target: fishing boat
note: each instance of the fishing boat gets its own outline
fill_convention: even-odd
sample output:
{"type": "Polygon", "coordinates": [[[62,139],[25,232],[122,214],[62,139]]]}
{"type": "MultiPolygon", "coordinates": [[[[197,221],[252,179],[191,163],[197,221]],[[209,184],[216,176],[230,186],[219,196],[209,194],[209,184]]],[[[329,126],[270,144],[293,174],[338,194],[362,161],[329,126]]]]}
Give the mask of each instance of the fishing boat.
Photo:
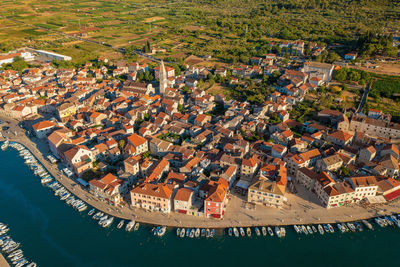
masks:
{"type": "Polygon", "coordinates": [[[190,235],[190,233],[191,229],[189,228],[187,228],[186,231],[185,235],[186,233],[186,237],[189,237],[190,235]]]}
{"type": "Polygon", "coordinates": [[[125,221],[123,220],[122,220],[118,223],[117,228],[117,229],[121,229],[124,225],[125,221]]]}
{"type": "Polygon", "coordinates": [[[359,232],[362,232],[363,230],[361,224],[357,222],[354,223],[354,224],[356,228],[359,232]]]}
{"type": "Polygon", "coordinates": [[[215,229],[211,229],[210,237],[212,237],[212,239],[215,235],[215,229]]]}
{"type": "Polygon", "coordinates": [[[92,216],[96,211],[96,209],[91,209],[88,213],[89,216],[92,216]]]}
{"type": "Polygon", "coordinates": [[[329,233],[329,228],[327,224],[323,224],[324,231],[328,233],[329,233]]]}
{"type": "Polygon", "coordinates": [[[135,222],[136,221],[132,220],[126,225],[125,230],[129,232],[132,231],[133,228],[135,224],[135,222]]]}
{"type": "Polygon", "coordinates": [[[189,236],[190,238],[194,238],[195,234],[195,229],[191,229],[189,236]]]}
{"type": "Polygon", "coordinates": [[[158,236],[162,237],[166,232],[166,226],[161,226],[163,227],[160,227],[157,233],[158,236]]]}
{"type": "Polygon", "coordinates": [[[250,237],[251,237],[251,229],[248,227],[246,230],[247,236],[250,237]]]}
{"type": "Polygon", "coordinates": [[[206,231],[203,227],[203,229],[201,229],[201,236],[204,237],[205,237],[206,233],[206,231]]]}
{"type": "Polygon", "coordinates": [[[375,217],[377,218],[374,218],[375,222],[381,227],[385,227],[384,223],[379,217],[375,217]]]}
{"type": "Polygon", "coordinates": [[[261,229],[263,236],[266,236],[267,235],[267,231],[265,226],[264,225],[261,229]]]}
{"type": "Polygon", "coordinates": [[[177,236],[179,237],[180,236],[181,228],[177,228],[176,233],[177,236]]]}
{"type": "Polygon", "coordinates": [[[211,233],[210,229],[206,229],[206,238],[209,238],[211,234],[211,233]]]}
{"type": "Polygon", "coordinates": [[[371,223],[370,223],[366,220],[362,220],[362,222],[368,229],[373,230],[374,230],[374,229],[371,223]]]}
{"type": "Polygon", "coordinates": [[[357,231],[356,230],[356,229],[353,223],[348,222],[347,225],[349,229],[353,232],[357,231]]]}
{"type": "Polygon", "coordinates": [[[255,227],[255,232],[257,236],[260,236],[261,234],[261,232],[258,227],[255,227]]]}
{"type": "Polygon", "coordinates": [[[334,229],[331,224],[327,224],[327,225],[329,229],[330,233],[334,233],[334,229]]]}
{"type": "Polygon", "coordinates": [[[313,224],[311,227],[313,231],[313,233],[317,233],[317,229],[313,224]]]}
{"type": "Polygon", "coordinates": [[[308,231],[306,227],[303,225],[301,227],[303,233],[307,235],[308,235],[308,231]]]}
{"type": "Polygon", "coordinates": [[[233,229],[233,233],[235,237],[239,237],[239,232],[237,228],[235,226],[233,229]]]}
{"type": "Polygon", "coordinates": [[[300,232],[300,230],[298,226],[297,225],[293,225],[294,229],[298,235],[300,232]]]}
{"type": "Polygon", "coordinates": [[[245,235],[245,233],[243,228],[241,227],[239,228],[240,232],[240,234],[243,238],[245,235]]]}
{"type": "Polygon", "coordinates": [[[387,220],[385,221],[389,224],[387,225],[393,226],[394,224],[391,218],[387,216],[386,217],[385,215],[384,220],[387,220]]]}
{"type": "Polygon", "coordinates": [[[271,228],[272,227],[268,227],[267,229],[268,233],[270,236],[274,236],[274,234],[271,228]]]}
{"type": "Polygon", "coordinates": [[[195,236],[196,238],[200,237],[200,230],[198,227],[195,232],[195,236]]]}
{"type": "Polygon", "coordinates": [[[324,233],[324,230],[322,226],[319,224],[318,226],[318,230],[321,235],[325,234],[324,233]]]}
{"type": "Polygon", "coordinates": [[[139,229],[140,223],[138,222],[136,222],[134,227],[134,231],[137,231],[139,229]]]}
{"type": "Polygon", "coordinates": [[[229,228],[228,229],[228,235],[231,237],[233,235],[233,231],[231,227],[229,228]]]}
{"type": "Polygon", "coordinates": [[[344,229],[345,232],[348,232],[349,230],[349,228],[347,227],[345,223],[343,223],[341,224],[343,229],[344,229]]]}
{"type": "Polygon", "coordinates": [[[101,225],[105,228],[106,228],[110,226],[113,222],[114,218],[112,217],[108,218],[110,219],[105,220],[103,224],[101,225]]]}
{"type": "Polygon", "coordinates": [[[286,236],[286,231],[285,227],[281,226],[283,227],[280,227],[280,237],[283,238],[286,236]]]}
{"type": "Polygon", "coordinates": [[[277,225],[274,230],[275,230],[275,234],[279,237],[281,237],[281,234],[280,229],[277,225]]]}
{"type": "Polygon", "coordinates": [[[312,228],[308,225],[306,226],[308,227],[306,227],[309,234],[313,234],[312,228]]]}
{"type": "Polygon", "coordinates": [[[181,238],[185,237],[185,230],[183,227],[180,232],[180,236],[181,238]]]}

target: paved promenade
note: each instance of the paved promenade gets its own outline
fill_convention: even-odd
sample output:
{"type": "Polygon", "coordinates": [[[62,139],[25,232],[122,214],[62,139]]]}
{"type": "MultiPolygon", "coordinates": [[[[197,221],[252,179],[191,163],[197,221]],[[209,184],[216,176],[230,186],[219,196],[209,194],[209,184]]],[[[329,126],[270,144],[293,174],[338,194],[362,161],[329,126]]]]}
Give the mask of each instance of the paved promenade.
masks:
{"type": "Polygon", "coordinates": [[[9,265],[2,254],[0,252],[0,267],[9,267],[9,265]]]}
{"type": "Polygon", "coordinates": [[[358,220],[386,214],[400,213],[400,202],[398,201],[387,204],[382,204],[366,207],[356,204],[346,207],[335,208],[327,210],[321,206],[315,195],[308,191],[300,185],[296,185],[298,192],[296,195],[292,194],[288,194],[288,205],[282,209],[278,209],[259,206],[248,207],[242,197],[234,195],[228,196],[230,198],[224,218],[220,220],[216,219],[209,219],[175,213],[165,214],[158,212],[151,212],[129,206],[121,208],[109,205],[97,199],[72,180],[63,175],[57,166],[50,164],[42,155],[49,155],[49,149],[47,143],[34,138],[34,142],[25,136],[24,130],[18,127],[17,122],[10,119],[0,118],[9,121],[10,130],[6,135],[9,140],[21,143],[27,147],[54,177],[76,196],[95,208],[113,216],[129,220],[135,220],[143,223],[181,227],[223,228],[233,226],[281,225],[332,223],[358,220]]]}

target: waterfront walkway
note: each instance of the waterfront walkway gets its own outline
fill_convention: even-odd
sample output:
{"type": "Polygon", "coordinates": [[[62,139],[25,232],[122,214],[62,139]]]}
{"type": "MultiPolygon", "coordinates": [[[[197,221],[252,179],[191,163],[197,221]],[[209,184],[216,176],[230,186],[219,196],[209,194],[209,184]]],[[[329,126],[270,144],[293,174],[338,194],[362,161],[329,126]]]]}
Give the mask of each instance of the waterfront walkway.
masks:
{"type": "Polygon", "coordinates": [[[0,267],[9,267],[9,265],[1,253],[0,254],[0,267]]]}
{"type": "Polygon", "coordinates": [[[6,136],[10,141],[19,142],[32,152],[35,156],[52,175],[71,192],[91,206],[112,216],[144,223],[180,227],[223,228],[233,226],[281,225],[304,224],[334,223],[340,221],[353,221],[387,214],[400,213],[400,203],[399,201],[367,207],[356,204],[346,207],[335,208],[327,210],[320,205],[314,194],[308,191],[300,185],[296,185],[298,191],[296,195],[292,194],[288,194],[288,205],[282,209],[271,208],[259,206],[249,207],[241,196],[231,195],[224,218],[220,220],[216,219],[209,219],[175,213],[165,214],[158,212],[151,212],[141,209],[130,207],[115,207],[99,200],[85,190],[82,189],[80,185],[63,175],[56,165],[52,165],[42,156],[49,154],[49,149],[46,141],[40,140],[34,137],[34,141],[25,136],[25,131],[18,126],[17,122],[8,118],[0,118],[4,121],[5,120],[9,121],[10,130],[6,136]]]}

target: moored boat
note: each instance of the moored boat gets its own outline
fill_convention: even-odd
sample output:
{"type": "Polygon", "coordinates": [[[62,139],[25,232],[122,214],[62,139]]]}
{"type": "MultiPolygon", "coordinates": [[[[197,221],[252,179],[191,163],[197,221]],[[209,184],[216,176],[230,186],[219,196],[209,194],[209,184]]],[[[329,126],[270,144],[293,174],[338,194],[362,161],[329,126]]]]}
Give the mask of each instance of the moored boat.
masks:
{"type": "Polygon", "coordinates": [[[361,225],[359,224],[361,223],[355,222],[354,224],[356,228],[359,232],[362,232],[363,230],[361,225]]]}
{"type": "Polygon", "coordinates": [[[368,229],[373,230],[374,230],[374,229],[372,225],[369,221],[365,220],[362,220],[362,222],[368,229]]]}
{"type": "Polygon", "coordinates": [[[247,236],[250,237],[251,237],[251,228],[248,227],[246,230],[247,236]]]}
{"type": "Polygon", "coordinates": [[[122,220],[118,223],[117,228],[117,229],[121,229],[124,225],[125,221],[123,220],[122,220]]]}
{"type": "Polygon", "coordinates": [[[94,208],[92,209],[88,212],[88,216],[92,216],[94,214],[95,210],[94,208]]]}
{"type": "Polygon", "coordinates": [[[183,227],[180,232],[180,235],[178,235],[182,238],[185,237],[185,230],[183,227]]]}
{"type": "Polygon", "coordinates": [[[135,224],[135,222],[136,221],[132,220],[126,225],[125,230],[129,232],[132,231],[133,228],[135,224]]]}
{"type": "Polygon", "coordinates": [[[301,228],[303,233],[307,235],[308,235],[308,231],[306,227],[307,226],[302,225],[301,228]]]}
{"type": "Polygon", "coordinates": [[[271,236],[274,236],[274,232],[272,231],[271,227],[267,227],[268,234],[271,236]]]}
{"type": "Polygon", "coordinates": [[[263,236],[266,236],[267,235],[267,231],[265,226],[264,225],[261,229],[263,236]]]}
{"type": "Polygon", "coordinates": [[[239,232],[237,228],[235,227],[233,228],[233,232],[235,236],[235,237],[239,237],[239,232]]]}
{"type": "Polygon", "coordinates": [[[327,225],[329,229],[330,233],[334,233],[334,229],[331,224],[327,224],[327,225]]]}
{"type": "Polygon", "coordinates": [[[313,224],[311,227],[313,231],[313,233],[317,233],[317,229],[313,224]]]}
{"type": "Polygon", "coordinates": [[[258,227],[255,227],[255,232],[257,236],[260,236],[261,234],[261,232],[258,227]]]}
{"type": "Polygon", "coordinates": [[[325,234],[324,233],[324,230],[322,226],[320,225],[318,225],[318,230],[321,235],[325,234]]]}
{"type": "Polygon", "coordinates": [[[281,231],[279,227],[277,226],[275,226],[275,230],[274,228],[275,232],[275,234],[279,237],[281,237],[281,231]]]}
{"type": "Polygon", "coordinates": [[[200,230],[198,227],[195,231],[195,236],[196,238],[200,237],[200,230]]]}
{"type": "Polygon", "coordinates": [[[243,228],[241,227],[239,228],[240,232],[240,234],[243,238],[245,235],[245,233],[243,228]]]}
{"type": "Polygon", "coordinates": [[[309,234],[313,234],[312,228],[308,225],[306,226],[308,227],[306,227],[309,234]]]}
{"type": "Polygon", "coordinates": [[[158,236],[162,237],[166,232],[166,226],[163,226],[159,228],[157,234],[158,236]]]}
{"type": "Polygon", "coordinates": [[[139,229],[140,223],[138,222],[136,222],[134,226],[134,231],[137,231],[139,229]]]}
{"type": "Polygon", "coordinates": [[[228,235],[231,237],[233,235],[233,231],[231,227],[229,228],[228,229],[228,235]]]}
{"type": "Polygon", "coordinates": [[[280,237],[283,238],[286,236],[286,231],[285,227],[281,226],[283,227],[280,227],[280,237]]]}

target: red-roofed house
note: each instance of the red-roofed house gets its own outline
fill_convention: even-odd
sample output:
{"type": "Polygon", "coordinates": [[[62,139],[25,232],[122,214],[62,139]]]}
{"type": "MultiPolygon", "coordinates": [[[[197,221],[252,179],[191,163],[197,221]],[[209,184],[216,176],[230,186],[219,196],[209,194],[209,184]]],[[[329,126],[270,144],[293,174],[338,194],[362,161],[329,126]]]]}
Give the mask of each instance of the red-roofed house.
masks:
{"type": "Polygon", "coordinates": [[[103,177],[99,180],[95,179],[89,181],[89,186],[90,190],[96,197],[106,201],[111,204],[118,205],[122,199],[121,194],[125,193],[127,188],[123,180],[119,179],[111,173],[109,173],[103,177]]]}
{"type": "Polygon", "coordinates": [[[224,214],[225,210],[224,206],[227,199],[228,186],[228,182],[224,179],[220,178],[217,182],[213,181],[208,181],[209,189],[205,198],[204,205],[204,213],[206,218],[222,218],[224,214]]]}
{"type": "Polygon", "coordinates": [[[129,154],[138,155],[139,155],[148,151],[148,143],[146,139],[134,133],[133,135],[128,136],[127,141],[128,141],[125,149],[129,154]]]}
{"type": "Polygon", "coordinates": [[[47,135],[51,133],[51,132],[54,128],[56,126],[54,122],[45,120],[47,121],[42,121],[35,124],[32,127],[36,136],[39,138],[43,138],[47,137],[47,135]]]}

